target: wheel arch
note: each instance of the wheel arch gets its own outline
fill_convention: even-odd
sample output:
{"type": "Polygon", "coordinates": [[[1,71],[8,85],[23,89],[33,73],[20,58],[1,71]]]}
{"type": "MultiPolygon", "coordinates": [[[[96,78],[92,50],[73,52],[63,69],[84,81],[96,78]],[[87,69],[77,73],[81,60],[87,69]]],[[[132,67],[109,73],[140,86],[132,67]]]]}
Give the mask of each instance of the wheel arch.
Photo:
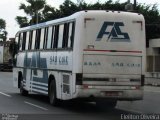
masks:
{"type": "Polygon", "coordinates": [[[21,71],[19,71],[18,74],[18,88],[20,88],[21,80],[21,79],[23,76],[21,71]]]}
{"type": "Polygon", "coordinates": [[[50,92],[49,88],[51,81],[54,81],[56,85],[55,76],[52,74],[50,74],[48,80],[48,96],[49,94],[49,90],[50,92]]]}

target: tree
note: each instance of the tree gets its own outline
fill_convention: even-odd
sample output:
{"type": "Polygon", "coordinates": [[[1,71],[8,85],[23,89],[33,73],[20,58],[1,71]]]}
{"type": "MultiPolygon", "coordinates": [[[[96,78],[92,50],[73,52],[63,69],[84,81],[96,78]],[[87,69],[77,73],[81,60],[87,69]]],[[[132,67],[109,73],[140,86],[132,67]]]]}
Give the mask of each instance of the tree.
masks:
{"type": "Polygon", "coordinates": [[[23,3],[22,2],[19,8],[20,10],[24,10],[25,13],[31,17],[30,24],[34,24],[39,22],[38,21],[39,17],[41,21],[41,16],[39,12],[39,11],[43,9],[46,3],[46,1],[44,0],[25,0],[27,1],[29,5],[26,5],[23,3]]]}
{"type": "Polygon", "coordinates": [[[65,0],[63,4],[62,5],[61,4],[59,8],[60,8],[61,17],[69,16],[70,15],[80,10],[78,6],[76,4],[69,0],[65,0]]]}
{"type": "Polygon", "coordinates": [[[144,15],[146,27],[146,46],[149,47],[149,40],[155,38],[160,38],[160,33],[159,35],[160,27],[160,16],[157,6],[157,4],[154,4],[152,7],[151,5],[139,4],[136,9],[137,9],[138,12],[144,15]]]}
{"type": "MultiPolygon", "coordinates": [[[[30,16],[31,19],[29,21],[27,17],[25,17],[17,16],[16,19],[18,23],[21,27],[34,24],[38,21],[39,22],[43,22],[59,18],[68,16],[78,11],[83,10],[110,10],[125,11],[125,6],[127,3],[128,2],[120,3],[119,4],[119,0],[118,0],[115,2],[114,2],[111,0],[109,0],[104,3],[100,3],[99,1],[93,4],[89,4],[85,3],[85,0],[77,0],[77,3],[75,3],[70,0],[65,0],[59,7],[59,9],[54,9],[56,8],[49,6],[51,5],[47,5],[45,0],[25,0],[27,1],[29,5],[21,4],[19,8],[23,10],[24,10],[25,13],[30,16]]],[[[145,20],[147,31],[146,29],[147,34],[146,38],[148,39],[153,38],[157,36],[159,36],[160,22],[160,15],[156,4],[152,6],[151,5],[139,4],[137,2],[136,11],[133,12],[135,12],[143,14],[145,18],[145,20]],[[155,28],[156,25],[156,29],[154,29],[155,28]],[[152,28],[154,28],[153,29],[149,29],[152,28]]]]}
{"type": "Polygon", "coordinates": [[[1,19],[0,20],[0,38],[2,41],[6,41],[7,37],[7,31],[5,30],[6,26],[6,24],[5,20],[1,19]]]}
{"type": "Polygon", "coordinates": [[[51,20],[56,19],[60,17],[59,11],[53,7],[52,7],[49,5],[45,5],[45,6],[42,12],[42,16],[43,18],[41,22],[43,22],[51,20]]]}
{"type": "Polygon", "coordinates": [[[19,27],[24,27],[29,25],[29,23],[27,17],[17,16],[16,19],[17,23],[21,26],[19,27]]]}
{"type": "Polygon", "coordinates": [[[17,16],[16,19],[17,23],[21,26],[19,27],[22,27],[38,23],[39,22],[43,19],[40,11],[44,8],[46,4],[46,0],[26,0],[27,4],[28,3],[27,5],[23,3],[20,4],[19,9],[24,11],[25,12],[27,16],[17,16]]]}
{"type": "Polygon", "coordinates": [[[53,7],[50,7],[52,6],[46,4],[46,0],[26,0],[26,1],[28,4],[21,3],[19,7],[19,9],[24,11],[25,12],[27,16],[17,16],[16,19],[17,23],[21,26],[19,27],[24,27],[26,26],[35,24],[43,22],[57,18],[58,18],[59,14],[59,11],[53,7]]]}
{"type": "Polygon", "coordinates": [[[139,4],[136,9],[137,9],[138,12],[144,15],[146,24],[155,24],[160,23],[160,17],[159,12],[157,6],[157,4],[154,4],[152,7],[151,5],[139,4]]]}

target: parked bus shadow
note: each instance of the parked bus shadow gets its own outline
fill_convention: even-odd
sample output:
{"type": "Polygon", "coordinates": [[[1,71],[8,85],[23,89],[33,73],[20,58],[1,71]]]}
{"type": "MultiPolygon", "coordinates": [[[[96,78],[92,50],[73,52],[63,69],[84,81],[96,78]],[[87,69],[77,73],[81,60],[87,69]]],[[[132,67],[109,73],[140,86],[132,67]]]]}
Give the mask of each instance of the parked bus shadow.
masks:
{"type": "MultiPolygon", "coordinates": [[[[95,115],[92,113],[100,113],[102,115],[116,115],[120,116],[120,115],[125,113],[126,114],[132,113],[131,112],[118,109],[114,108],[110,109],[112,108],[108,108],[105,106],[97,106],[96,103],[92,102],[87,102],[76,100],[69,100],[67,101],[62,101],[60,106],[58,106],[58,108],[67,110],[68,112],[68,110],[73,112],[87,114],[91,114],[95,115]]],[[[28,96],[24,96],[32,100],[35,100],[43,104],[46,103],[44,104],[50,105],[49,102],[49,100],[47,96],[36,94],[29,94],[28,96]]],[[[53,108],[54,110],[54,105],[53,108]]],[[[137,114],[136,112],[135,114],[137,114]]]]}

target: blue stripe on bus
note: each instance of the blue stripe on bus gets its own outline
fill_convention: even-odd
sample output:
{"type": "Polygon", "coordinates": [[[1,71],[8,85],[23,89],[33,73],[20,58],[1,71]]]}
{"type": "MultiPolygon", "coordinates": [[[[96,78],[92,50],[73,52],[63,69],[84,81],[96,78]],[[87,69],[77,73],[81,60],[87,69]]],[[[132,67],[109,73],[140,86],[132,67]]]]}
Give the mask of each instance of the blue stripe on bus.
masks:
{"type": "MultiPolygon", "coordinates": [[[[43,74],[42,78],[37,77],[33,77],[33,79],[32,80],[36,82],[39,82],[48,84],[48,74],[47,70],[43,70],[43,74]]],[[[36,69],[35,71],[37,71],[36,69]]]]}
{"type": "MultiPolygon", "coordinates": [[[[46,69],[47,67],[47,62],[46,58],[40,58],[40,53],[38,52],[33,52],[32,54],[32,58],[28,58],[28,55],[24,55],[26,56],[24,62],[24,64],[27,64],[27,67],[40,68],[44,68],[46,69]]],[[[31,78],[32,77],[32,73],[33,73],[33,77],[32,80],[36,82],[40,82],[49,84],[48,83],[48,74],[47,70],[44,70],[43,71],[43,77],[38,77],[38,71],[37,73],[38,69],[33,69],[30,74],[31,74],[31,78]]],[[[27,69],[24,69],[23,72],[23,77],[26,78],[26,75],[27,69]]]]}
{"type": "Polygon", "coordinates": [[[48,89],[48,86],[44,85],[36,84],[37,83],[32,83],[32,85],[35,85],[40,87],[44,87],[48,89]]]}
{"type": "Polygon", "coordinates": [[[32,88],[32,89],[41,90],[41,91],[48,92],[48,90],[45,90],[41,88],[33,87],[32,88]]]}

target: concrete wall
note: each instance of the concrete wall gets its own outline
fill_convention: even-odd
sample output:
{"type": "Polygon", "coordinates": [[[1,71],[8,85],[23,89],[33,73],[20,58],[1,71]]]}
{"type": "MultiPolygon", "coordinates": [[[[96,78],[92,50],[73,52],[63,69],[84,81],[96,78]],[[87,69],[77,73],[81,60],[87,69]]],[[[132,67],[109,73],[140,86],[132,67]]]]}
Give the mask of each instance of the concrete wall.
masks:
{"type": "Polygon", "coordinates": [[[153,39],[149,40],[149,47],[152,48],[159,47],[160,49],[160,38],[156,38],[158,39],[153,39]]]}

